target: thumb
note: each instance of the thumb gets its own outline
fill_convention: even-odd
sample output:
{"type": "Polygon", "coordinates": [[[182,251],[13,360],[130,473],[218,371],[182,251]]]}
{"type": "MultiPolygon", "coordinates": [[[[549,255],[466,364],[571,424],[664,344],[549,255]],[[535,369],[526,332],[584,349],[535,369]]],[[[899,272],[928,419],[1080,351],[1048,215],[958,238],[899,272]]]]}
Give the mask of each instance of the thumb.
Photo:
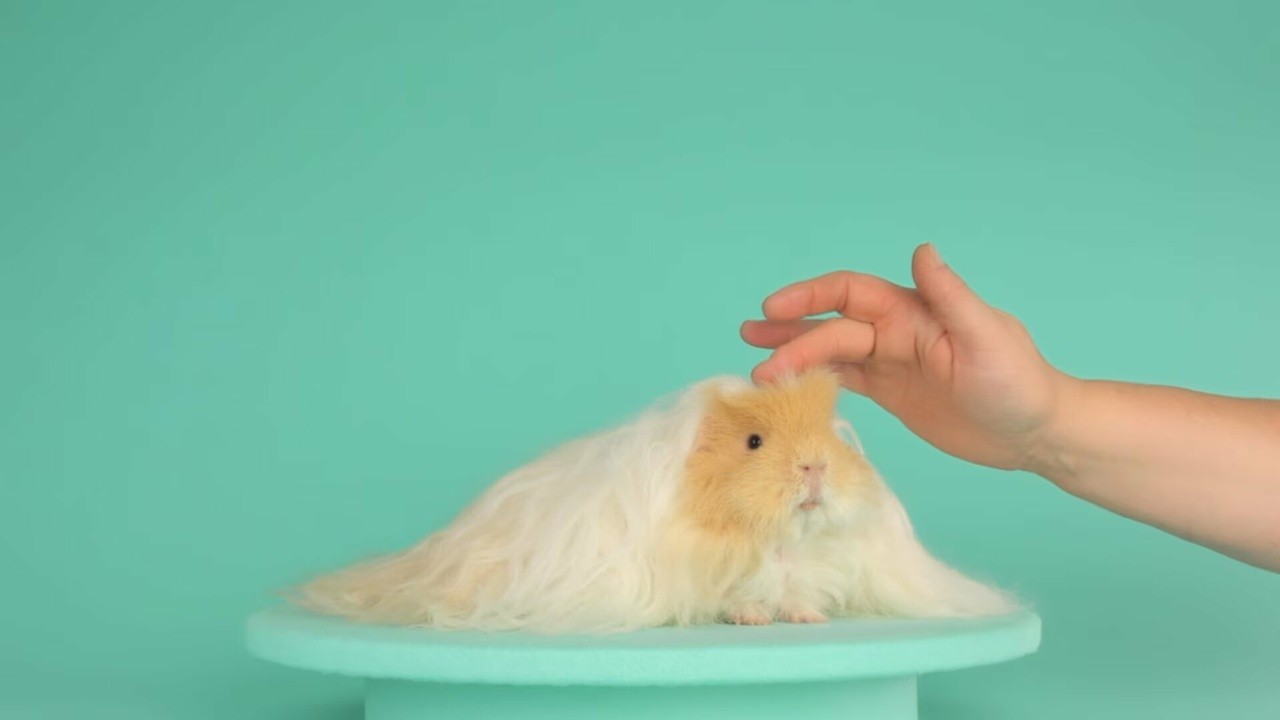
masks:
{"type": "Polygon", "coordinates": [[[912,260],[912,275],[918,291],[943,327],[961,339],[977,339],[990,327],[996,313],[945,263],[931,242],[917,247],[912,260]]]}

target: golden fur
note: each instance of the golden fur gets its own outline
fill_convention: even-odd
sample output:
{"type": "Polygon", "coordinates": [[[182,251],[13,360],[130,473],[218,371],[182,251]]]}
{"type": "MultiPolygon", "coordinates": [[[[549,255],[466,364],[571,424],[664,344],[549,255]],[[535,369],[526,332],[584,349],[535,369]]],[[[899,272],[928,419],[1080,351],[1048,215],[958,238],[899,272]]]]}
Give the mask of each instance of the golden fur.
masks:
{"type": "Polygon", "coordinates": [[[541,632],[615,631],[655,625],[726,621],[757,625],[773,621],[821,622],[831,615],[979,615],[1006,611],[1014,606],[1005,594],[969,579],[935,559],[921,547],[901,506],[862,452],[839,434],[852,429],[834,414],[839,387],[834,374],[820,369],[761,388],[734,377],[702,382],[623,426],[565,444],[499,480],[447,527],[405,551],[366,562],[314,580],[298,590],[294,600],[310,609],[363,621],[452,628],[523,629],[541,632]]]}

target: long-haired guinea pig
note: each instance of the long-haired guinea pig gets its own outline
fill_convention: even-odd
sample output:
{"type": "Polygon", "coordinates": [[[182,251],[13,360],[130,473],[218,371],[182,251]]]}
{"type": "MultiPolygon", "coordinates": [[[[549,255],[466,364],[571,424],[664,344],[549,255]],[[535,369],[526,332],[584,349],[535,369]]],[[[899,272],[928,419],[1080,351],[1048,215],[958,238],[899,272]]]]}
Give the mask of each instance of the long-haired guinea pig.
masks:
{"type": "Polygon", "coordinates": [[[360,621],[445,628],[522,629],[538,632],[603,632],[717,621],[756,625],[774,621],[812,623],[834,616],[938,617],[998,614],[1016,607],[1009,595],[968,578],[932,557],[920,544],[900,503],[857,447],[850,426],[835,415],[839,383],[832,373],[819,369],[760,388],[740,378],[716,378],[699,383],[620,427],[567,443],[498,480],[449,525],[405,551],[352,566],[298,587],[293,600],[307,609],[360,621]]]}

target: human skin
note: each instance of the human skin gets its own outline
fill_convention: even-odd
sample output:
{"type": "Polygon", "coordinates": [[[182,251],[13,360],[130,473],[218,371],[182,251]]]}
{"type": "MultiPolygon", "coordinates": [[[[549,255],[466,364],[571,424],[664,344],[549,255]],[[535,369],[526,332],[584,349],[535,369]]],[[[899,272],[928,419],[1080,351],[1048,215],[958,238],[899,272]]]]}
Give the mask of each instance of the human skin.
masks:
{"type": "Polygon", "coordinates": [[[745,342],[774,351],[751,374],[757,383],[767,383],[782,374],[825,364],[835,367],[848,390],[870,397],[930,444],[956,457],[993,468],[1029,471],[1047,479],[1070,494],[1262,568],[1280,572],[1280,401],[1224,397],[1178,388],[1075,378],[1055,368],[1043,357],[1020,320],[983,302],[941,258],[933,245],[921,245],[912,258],[913,289],[870,275],[843,270],[786,286],[764,300],[764,320],[747,320],[740,329],[745,342]],[[835,311],[839,315],[819,321],[809,317],[835,311]]]}

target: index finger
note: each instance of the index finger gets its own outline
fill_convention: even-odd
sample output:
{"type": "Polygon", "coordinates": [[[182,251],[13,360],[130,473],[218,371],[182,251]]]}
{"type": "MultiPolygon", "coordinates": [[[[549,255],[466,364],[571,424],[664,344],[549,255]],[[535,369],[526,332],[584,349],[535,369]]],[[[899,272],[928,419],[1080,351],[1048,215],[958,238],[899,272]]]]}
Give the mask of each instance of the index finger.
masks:
{"type": "Polygon", "coordinates": [[[910,290],[875,276],[849,271],[838,271],[789,285],[775,292],[764,301],[763,308],[766,319],[781,321],[797,320],[806,316],[835,311],[846,317],[863,322],[872,323],[879,321],[911,294],[910,290]]]}

